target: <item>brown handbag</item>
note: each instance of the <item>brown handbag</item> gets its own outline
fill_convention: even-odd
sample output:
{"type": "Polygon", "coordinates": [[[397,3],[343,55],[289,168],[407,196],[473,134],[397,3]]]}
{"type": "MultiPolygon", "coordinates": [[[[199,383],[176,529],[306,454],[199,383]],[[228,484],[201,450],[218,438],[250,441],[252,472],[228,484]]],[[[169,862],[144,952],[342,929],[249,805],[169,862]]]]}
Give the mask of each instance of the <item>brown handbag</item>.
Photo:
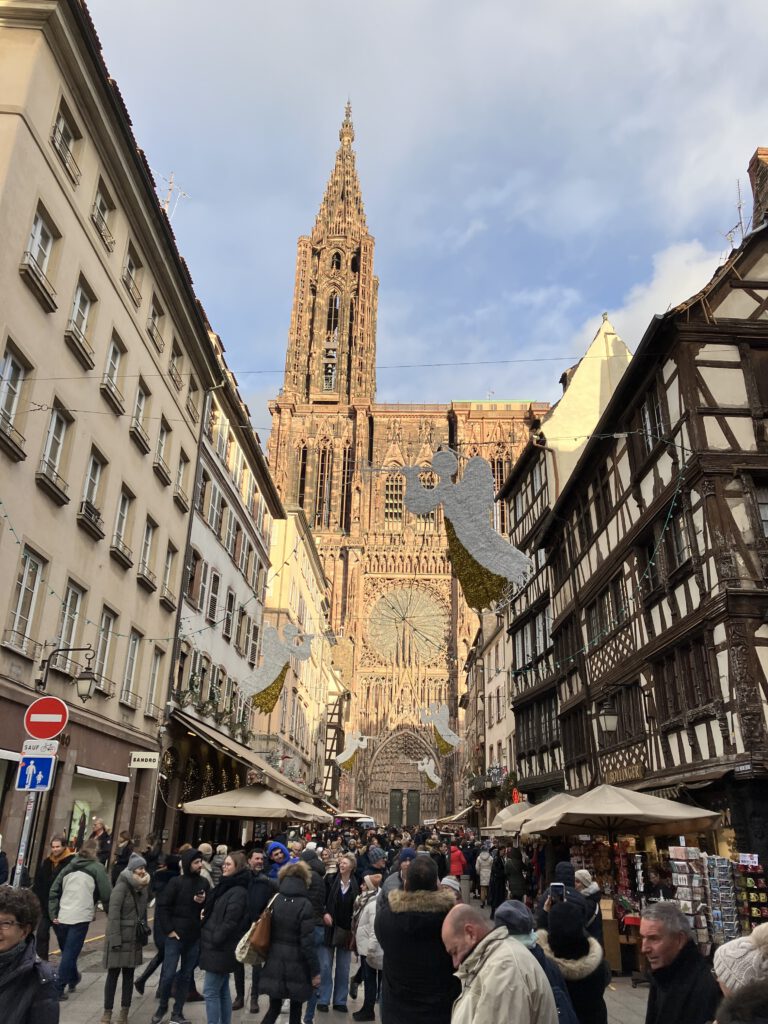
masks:
{"type": "Polygon", "coordinates": [[[250,946],[261,958],[266,959],[270,948],[271,936],[272,905],[278,894],[274,895],[252,928],[250,936],[250,946]]]}

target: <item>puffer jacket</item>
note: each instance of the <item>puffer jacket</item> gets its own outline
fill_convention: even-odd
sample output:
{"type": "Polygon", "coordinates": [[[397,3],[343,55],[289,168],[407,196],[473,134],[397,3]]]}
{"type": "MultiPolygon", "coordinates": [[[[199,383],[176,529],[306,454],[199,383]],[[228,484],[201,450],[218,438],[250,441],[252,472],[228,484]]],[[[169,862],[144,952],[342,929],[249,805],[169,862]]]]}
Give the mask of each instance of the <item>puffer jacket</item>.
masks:
{"type": "Polygon", "coordinates": [[[311,979],[321,973],[317,949],[314,942],[314,912],[307,887],[300,876],[285,875],[280,882],[278,894],[272,905],[270,948],[266,962],[260,974],[259,993],[271,998],[288,999],[305,1003],[312,994],[311,979]]]}
{"type": "Polygon", "coordinates": [[[364,904],[360,913],[355,934],[355,942],[358,956],[365,956],[369,966],[376,970],[381,970],[383,966],[383,951],[375,933],[375,920],[378,904],[375,892],[372,892],[364,904]]]}
{"type": "Polygon", "coordinates": [[[449,869],[451,874],[459,876],[467,872],[467,861],[464,855],[457,846],[451,844],[450,851],[450,858],[449,869]]]}
{"type": "Polygon", "coordinates": [[[493,857],[489,850],[483,849],[477,857],[475,861],[475,869],[477,873],[480,886],[487,887],[490,883],[491,875],[491,871],[493,863],[493,857]]]}
{"type": "Polygon", "coordinates": [[[208,892],[204,908],[199,965],[202,969],[220,974],[233,973],[236,964],[235,949],[238,942],[250,925],[248,906],[249,870],[245,868],[232,875],[224,876],[216,887],[208,892]]]}
{"type": "Polygon", "coordinates": [[[223,865],[226,858],[226,854],[215,854],[212,858],[210,862],[209,868],[212,886],[218,885],[221,880],[223,872],[223,865]]]}
{"type": "Polygon", "coordinates": [[[545,955],[555,963],[562,973],[575,1012],[580,1024],[607,1024],[608,1017],[603,995],[611,973],[605,961],[602,948],[596,939],[588,936],[588,954],[577,959],[570,959],[555,956],[548,943],[548,933],[541,929],[537,933],[537,940],[545,955]]]}
{"type": "Polygon", "coordinates": [[[78,854],[67,866],[60,871],[51,884],[48,905],[48,915],[51,921],[58,919],[62,924],[74,924],[92,921],[94,917],[95,901],[100,900],[106,908],[110,899],[111,885],[104,866],[96,859],[78,854]]]}
{"type": "Polygon", "coordinates": [[[146,921],[146,913],[149,891],[149,875],[145,876],[145,884],[139,884],[132,871],[126,869],[120,873],[110,898],[103,961],[104,968],[129,968],[141,965],[143,958],[143,948],[137,940],[137,925],[139,921],[146,921]]]}
{"type": "Polygon", "coordinates": [[[24,949],[0,974],[0,1020],[5,1024],[59,1024],[59,1001],[53,968],[37,956],[34,937],[30,935],[24,949]]]}
{"type": "Polygon", "coordinates": [[[505,927],[500,927],[487,934],[469,954],[455,973],[462,986],[461,994],[454,1004],[450,1024],[497,1024],[514,1021],[514,1024],[558,1024],[558,1015],[552,990],[542,969],[522,944],[509,935],[505,927]]]}

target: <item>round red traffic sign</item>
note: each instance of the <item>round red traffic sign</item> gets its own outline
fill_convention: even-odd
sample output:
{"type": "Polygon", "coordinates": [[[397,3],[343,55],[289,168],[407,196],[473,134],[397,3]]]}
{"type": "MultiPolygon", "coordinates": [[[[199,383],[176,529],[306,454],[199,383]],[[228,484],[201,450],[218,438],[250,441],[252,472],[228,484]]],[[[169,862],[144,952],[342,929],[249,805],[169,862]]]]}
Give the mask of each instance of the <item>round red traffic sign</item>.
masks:
{"type": "Polygon", "coordinates": [[[50,740],[59,735],[67,725],[69,714],[67,704],[56,696],[45,696],[36,700],[28,707],[24,717],[24,726],[27,733],[30,737],[40,740],[50,740]]]}

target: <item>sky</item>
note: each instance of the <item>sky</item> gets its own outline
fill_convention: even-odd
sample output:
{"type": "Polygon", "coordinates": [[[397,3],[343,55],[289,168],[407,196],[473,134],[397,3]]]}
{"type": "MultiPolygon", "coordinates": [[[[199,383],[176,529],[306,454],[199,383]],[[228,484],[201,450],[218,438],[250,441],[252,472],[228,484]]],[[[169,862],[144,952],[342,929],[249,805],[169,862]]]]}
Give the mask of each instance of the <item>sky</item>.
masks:
{"type": "Polygon", "coordinates": [[[560,374],[586,350],[605,310],[629,348],[634,351],[652,317],[695,293],[707,282],[731,247],[728,235],[739,222],[738,183],[747,227],[752,205],[746,166],[757,146],[768,145],[768,96],[764,74],[768,27],[762,0],[541,0],[534,4],[511,0],[331,0],[220,0],[214,7],[199,0],[88,0],[111,75],[116,78],[162,194],[171,173],[186,196],[171,201],[173,228],[212,326],[220,334],[262,440],[269,431],[267,403],[281,385],[293,289],[297,237],[310,232],[334,161],[345,101],[352,103],[357,163],[380,283],[378,327],[378,401],[447,402],[455,398],[557,400],[560,374]]]}

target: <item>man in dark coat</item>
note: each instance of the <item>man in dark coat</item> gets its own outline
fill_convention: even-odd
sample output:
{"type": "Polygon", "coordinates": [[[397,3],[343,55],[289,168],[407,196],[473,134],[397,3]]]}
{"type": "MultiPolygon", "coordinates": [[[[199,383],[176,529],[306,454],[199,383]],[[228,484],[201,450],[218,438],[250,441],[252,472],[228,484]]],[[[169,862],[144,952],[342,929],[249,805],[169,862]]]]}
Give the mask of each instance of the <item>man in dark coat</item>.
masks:
{"type": "Polygon", "coordinates": [[[163,964],[157,994],[158,1006],[152,1018],[152,1024],[159,1024],[167,1012],[173,982],[180,961],[180,976],[175,988],[175,995],[171,1022],[183,1021],[184,1003],[200,953],[201,912],[209,886],[201,874],[202,856],[199,850],[193,848],[184,852],[181,857],[182,874],[171,879],[163,889],[157,903],[157,925],[165,936],[163,964]]]}
{"type": "Polygon", "coordinates": [[[42,959],[47,960],[49,955],[49,940],[51,925],[51,920],[48,916],[47,910],[51,886],[59,871],[74,859],[75,853],[68,848],[63,836],[53,836],[50,842],[50,854],[41,863],[35,876],[33,890],[39,901],[42,909],[40,921],[37,931],[37,953],[42,959]]]}
{"type": "Polygon", "coordinates": [[[270,948],[260,981],[260,991],[270,998],[270,1009],[261,1024],[274,1024],[280,1013],[283,999],[290,999],[289,1024],[300,1024],[302,1003],[308,1000],[320,983],[320,965],[314,940],[314,911],[309,895],[311,870],[305,861],[298,860],[283,867],[279,873],[279,893],[272,906],[270,948]]]}
{"type": "Polygon", "coordinates": [[[428,1020],[432,1024],[450,1024],[452,1003],[460,993],[460,985],[453,973],[453,966],[441,939],[442,925],[447,914],[456,903],[450,891],[438,889],[437,867],[431,857],[416,857],[409,867],[404,890],[395,889],[388,894],[375,916],[374,931],[384,953],[381,999],[381,1024],[420,1024],[428,1020]]]}
{"type": "Polygon", "coordinates": [[[52,967],[37,956],[34,935],[41,913],[38,899],[30,889],[16,889],[3,885],[0,889],[0,999],[0,1020],[5,1024],[59,1024],[59,1000],[52,967]]]}
{"type": "Polygon", "coordinates": [[[698,952],[688,918],[674,902],[659,902],[648,907],[643,913],[640,926],[641,950],[646,957],[651,971],[651,989],[647,1007],[646,1024],[703,1024],[714,1019],[720,998],[720,990],[707,962],[698,952]]]}
{"type": "MultiPolygon", "coordinates": [[[[259,847],[254,847],[248,855],[248,866],[250,873],[248,893],[248,909],[251,922],[257,921],[277,891],[277,884],[265,874],[265,852],[259,847]]],[[[234,974],[236,998],[233,1004],[233,1011],[244,1007],[245,986],[245,964],[237,963],[234,974]]],[[[261,964],[253,964],[251,971],[251,990],[249,1012],[253,1014],[258,1012],[259,981],[261,969],[261,964]]]]}

